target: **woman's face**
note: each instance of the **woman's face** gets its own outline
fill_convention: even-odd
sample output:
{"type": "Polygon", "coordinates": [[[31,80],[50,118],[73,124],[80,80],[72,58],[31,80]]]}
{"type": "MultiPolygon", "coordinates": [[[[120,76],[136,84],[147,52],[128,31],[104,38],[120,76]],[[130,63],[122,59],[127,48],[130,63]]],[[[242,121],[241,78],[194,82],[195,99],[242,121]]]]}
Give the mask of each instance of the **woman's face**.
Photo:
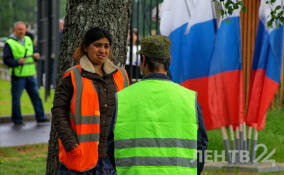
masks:
{"type": "Polygon", "coordinates": [[[87,53],[87,55],[91,61],[94,65],[102,65],[110,55],[110,43],[108,39],[106,38],[102,38],[100,39],[95,41],[88,46],[85,50],[87,53]]]}

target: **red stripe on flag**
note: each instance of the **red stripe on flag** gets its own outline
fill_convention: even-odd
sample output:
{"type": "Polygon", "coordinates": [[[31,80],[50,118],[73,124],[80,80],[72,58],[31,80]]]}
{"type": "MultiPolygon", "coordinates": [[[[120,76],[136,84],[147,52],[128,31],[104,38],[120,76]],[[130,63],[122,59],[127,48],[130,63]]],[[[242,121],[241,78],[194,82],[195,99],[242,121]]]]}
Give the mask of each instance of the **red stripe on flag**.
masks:
{"type": "Polygon", "coordinates": [[[235,127],[242,123],[244,120],[244,108],[243,87],[242,72],[240,69],[235,71],[228,71],[224,73],[217,74],[213,76],[194,79],[188,80],[180,84],[187,88],[198,92],[198,99],[202,108],[203,115],[207,131],[208,130],[216,129],[224,126],[228,126],[231,124],[235,127]]]}
{"type": "Polygon", "coordinates": [[[276,82],[265,76],[265,70],[261,69],[260,69],[256,71],[252,71],[251,79],[248,105],[246,121],[247,125],[254,127],[255,127],[257,123],[257,130],[264,129],[266,116],[266,113],[270,105],[279,86],[280,85],[276,82]]]}

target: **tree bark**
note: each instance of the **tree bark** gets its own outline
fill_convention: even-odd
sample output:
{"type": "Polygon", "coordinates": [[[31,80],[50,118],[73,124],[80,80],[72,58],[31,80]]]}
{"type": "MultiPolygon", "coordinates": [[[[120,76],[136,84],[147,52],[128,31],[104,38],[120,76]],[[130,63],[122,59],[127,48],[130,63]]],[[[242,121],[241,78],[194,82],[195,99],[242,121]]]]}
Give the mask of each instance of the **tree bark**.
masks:
{"type": "MultiPolygon", "coordinates": [[[[98,26],[108,31],[112,34],[113,43],[112,44],[112,55],[111,60],[118,65],[124,65],[126,58],[126,49],[128,28],[132,11],[132,0],[68,0],[67,2],[65,22],[63,33],[63,38],[61,42],[60,53],[57,66],[56,84],[60,83],[60,78],[65,71],[74,64],[73,55],[75,48],[79,46],[81,39],[86,31],[92,27],[98,26]]],[[[48,150],[48,154],[46,168],[46,175],[56,175],[58,170],[59,161],[58,160],[58,144],[57,135],[55,131],[53,122],[52,121],[48,150]]]]}

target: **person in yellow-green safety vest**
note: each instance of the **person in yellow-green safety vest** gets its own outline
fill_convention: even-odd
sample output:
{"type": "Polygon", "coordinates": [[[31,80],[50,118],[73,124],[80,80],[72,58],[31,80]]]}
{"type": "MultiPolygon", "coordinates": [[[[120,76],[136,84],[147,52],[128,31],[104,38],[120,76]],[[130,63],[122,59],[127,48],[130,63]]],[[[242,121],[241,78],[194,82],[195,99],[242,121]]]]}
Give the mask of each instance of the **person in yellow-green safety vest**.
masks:
{"type": "Polygon", "coordinates": [[[181,86],[171,81],[167,74],[170,61],[170,51],[171,43],[169,37],[156,35],[143,38],[141,42],[141,49],[136,54],[140,54],[141,60],[140,69],[144,76],[142,80],[117,93],[116,106],[111,125],[112,127],[109,136],[109,152],[114,151],[115,163],[117,175],[155,175],[171,175],[175,174],[180,175],[187,175],[200,174],[204,165],[204,157],[200,159],[197,150],[205,151],[207,147],[208,141],[206,130],[200,106],[197,100],[197,93],[181,86]]]}
{"type": "Polygon", "coordinates": [[[4,62],[10,69],[11,80],[12,106],[12,119],[13,123],[17,126],[23,126],[23,122],[20,105],[20,98],[25,88],[32,102],[35,112],[35,116],[38,124],[44,124],[50,122],[45,118],[42,102],[40,98],[37,83],[35,76],[36,70],[35,66],[35,62],[40,58],[40,54],[35,52],[34,49],[33,43],[30,37],[25,36],[27,30],[25,22],[19,21],[14,24],[13,34],[8,38],[5,44],[4,49],[4,55],[3,53],[4,62]]]}

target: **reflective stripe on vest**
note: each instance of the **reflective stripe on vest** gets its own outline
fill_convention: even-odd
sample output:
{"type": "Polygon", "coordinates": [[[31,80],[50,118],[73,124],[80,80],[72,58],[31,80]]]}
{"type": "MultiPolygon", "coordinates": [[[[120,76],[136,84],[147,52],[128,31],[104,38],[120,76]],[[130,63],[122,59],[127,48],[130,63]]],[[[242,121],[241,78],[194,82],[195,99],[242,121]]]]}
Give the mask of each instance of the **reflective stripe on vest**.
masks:
{"type": "Polygon", "coordinates": [[[127,74],[125,69],[119,67],[118,71],[115,73],[113,75],[114,80],[118,91],[122,90],[122,89],[127,87],[129,86],[129,82],[127,74]],[[120,78],[118,78],[122,76],[123,78],[123,83],[119,82],[120,80],[120,78]]]}
{"type": "Polygon", "coordinates": [[[135,147],[168,147],[187,148],[196,149],[197,143],[197,141],[195,140],[184,139],[168,138],[135,138],[137,139],[133,139],[117,140],[115,142],[116,148],[119,149],[135,147]]]}
{"type": "Polygon", "coordinates": [[[124,88],[129,86],[129,83],[127,74],[125,70],[125,69],[119,67],[119,69],[121,72],[123,76],[124,82],[124,88]]]}
{"type": "Polygon", "coordinates": [[[192,168],[196,168],[197,166],[197,164],[196,159],[183,158],[179,157],[128,157],[126,158],[121,158],[115,159],[116,163],[116,166],[126,167],[133,166],[178,166],[192,168]]]}
{"type": "Polygon", "coordinates": [[[197,174],[197,129],[196,106],[196,93],[185,88],[175,83],[164,80],[143,80],[122,91],[117,93],[117,116],[114,131],[115,162],[118,175],[145,174],[197,174]]]}
{"type": "Polygon", "coordinates": [[[25,36],[24,39],[24,46],[18,41],[12,38],[8,39],[6,42],[10,47],[14,58],[15,60],[19,60],[20,58],[24,58],[26,59],[24,64],[22,65],[18,65],[17,67],[11,68],[10,69],[10,75],[14,75],[20,77],[31,76],[35,75],[36,69],[35,71],[35,66],[33,58],[33,43],[29,36],[25,36]]]}
{"type": "MultiPolygon", "coordinates": [[[[59,148],[60,146],[59,157],[61,163],[62,163],[71,170],[82,172],[92,168],[96,166],[98,158],[98,147],[100,135],[100,118],[99,101],[97,92],[93,81],[87,78],[81,76],[81,65],[76,65],[66,71],[65,76],[70,74],[74,90],[70,108],[71,109],[70,116],[70,120],[71,126],[74,130],[76,132],[79,143],[77,150],[79,150],[80,154],[76,160],[71,159],[68,152],[66,152],[60,140],[59,141],[59,148]]],[[[119,69],[113,76],[118,91],[119,90],[123,89],[125,85],[125,76],[127,79],[127,74],[123,75],[123,71],[122,73],[119,69]]]]}

